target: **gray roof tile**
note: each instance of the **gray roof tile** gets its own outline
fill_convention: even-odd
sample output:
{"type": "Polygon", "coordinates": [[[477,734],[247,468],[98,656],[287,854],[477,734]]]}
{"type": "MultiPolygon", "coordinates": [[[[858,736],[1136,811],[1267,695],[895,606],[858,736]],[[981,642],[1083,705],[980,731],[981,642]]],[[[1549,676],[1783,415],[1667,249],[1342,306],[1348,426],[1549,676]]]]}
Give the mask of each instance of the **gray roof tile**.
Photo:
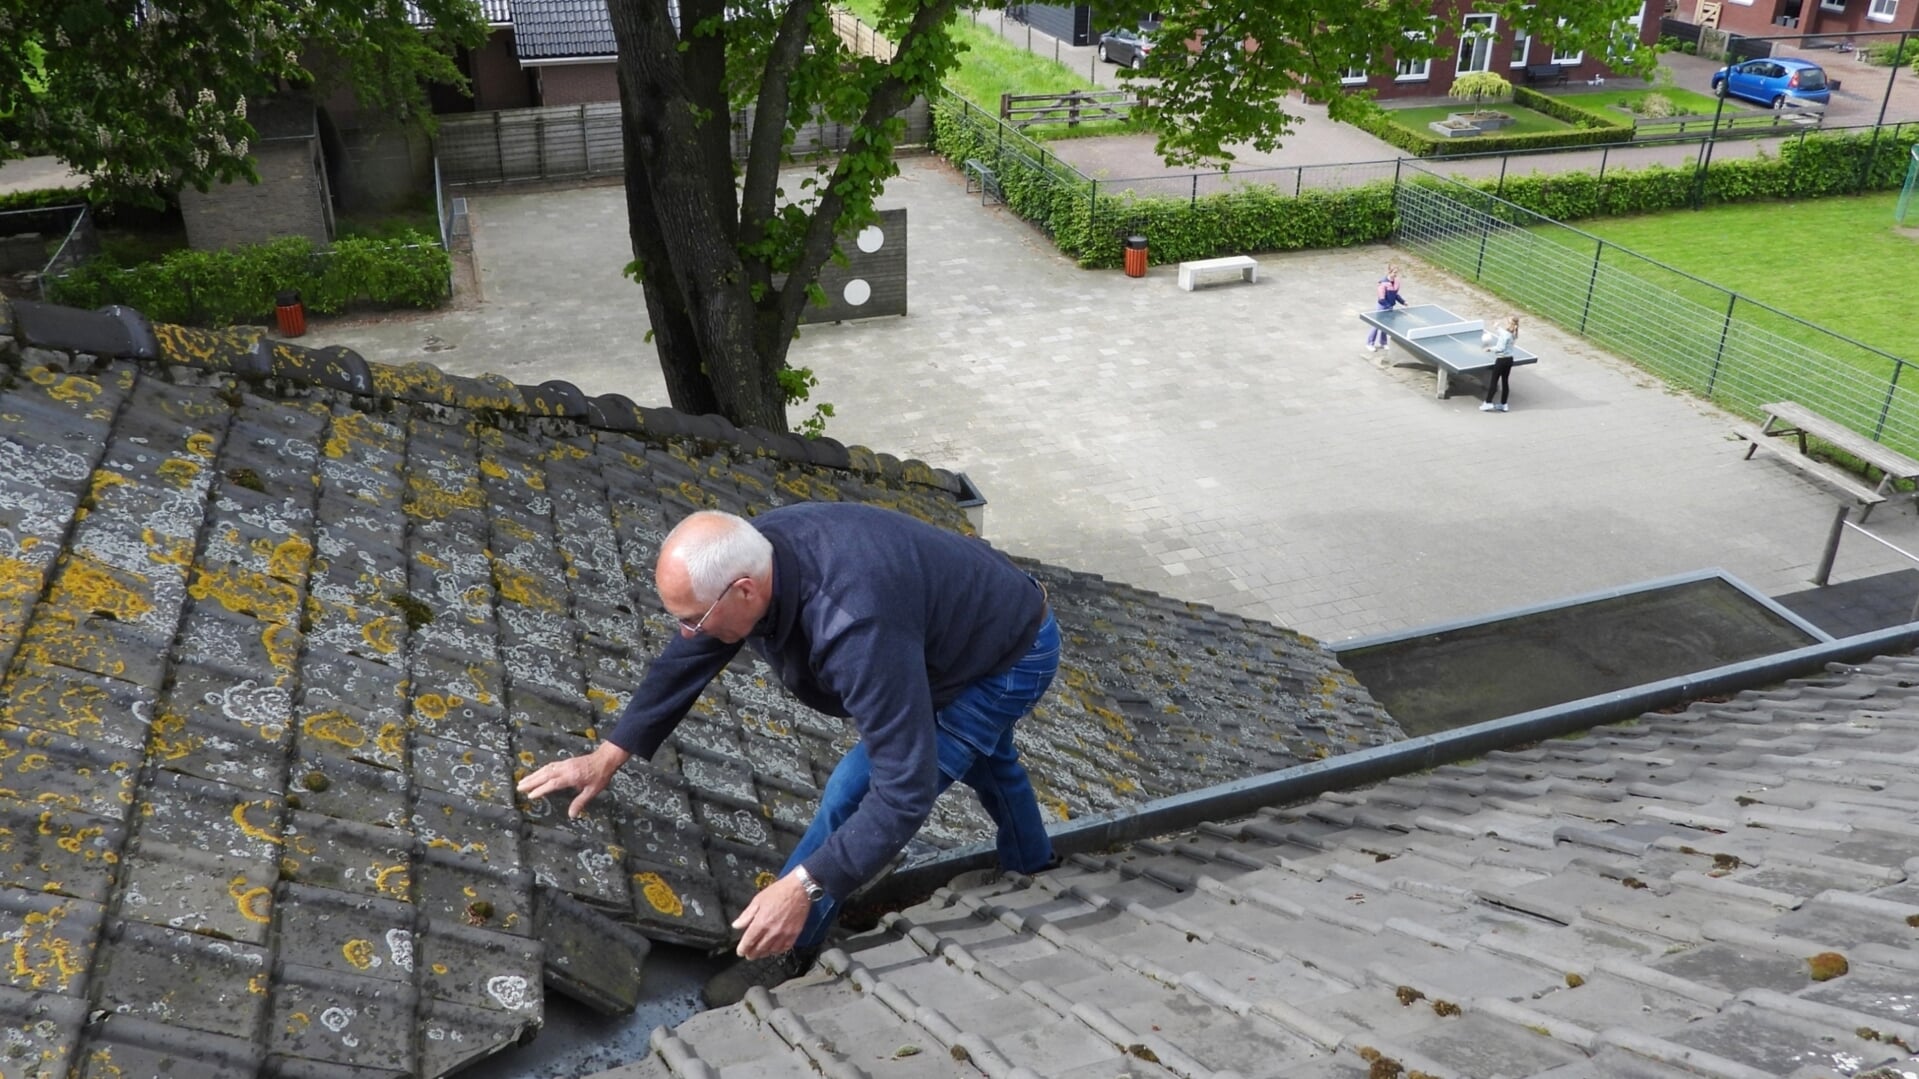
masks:
{"type": "Polygon", "coordinates": [[[1073,860],[1052,872],[945,891],[827,954],[820,970],[739,1007],[701,1016],[655,1038],[680,1075],[721,1059],[742,1072],[790,1060],[773,1016],[823,1031],[843,1058],[864,1063],[917,1036],[944,1046],[990,1043],[995,1066],[1053,1076],[1134,1066],[1142,1049],[1177,1074],[1659,1076],[1799,1077],[1914,1072],[1919,889],[1906,803],[1861,804],[1906,781],[1915,744],[1912,724],[1860,724],[1861,706],[1894,709],[1917,666],[1913,657],[1892,657],[1672,716],[1659,716],[1260,814],[1073,860]],[[1063,1020],[1093,1055],[1054,1056],[1063,1020]],[[1618,776],[1651,768],[1671,782],[1640,782],[1617,798],[1618,776]],[[1845,960],[1838,976],[1811,961],[1822,952],[1845,960]],[[1738,716],[1740,733],[1727,739],[1723,717],[1738,716]],[[1024,1007],[998,1005],[1011,992],[1024,1007]]]}
{"type": "Polygon", "coordinates": [[[590,57],[611,57],[617,50],[606,0],[513,0],[515,47],[521,62],[590,57]]]}

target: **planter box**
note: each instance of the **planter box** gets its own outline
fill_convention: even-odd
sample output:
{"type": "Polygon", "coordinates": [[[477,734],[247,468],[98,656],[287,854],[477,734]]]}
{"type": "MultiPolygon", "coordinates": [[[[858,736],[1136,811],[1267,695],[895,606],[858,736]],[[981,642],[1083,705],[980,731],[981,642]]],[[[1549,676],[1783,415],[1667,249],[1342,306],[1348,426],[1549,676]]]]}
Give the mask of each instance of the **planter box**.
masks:
{"type": "Polygon", "coordinates": [[[1514,118],[1506,114],[1487,115],[1483,116],[1473,113],[1455,113],[1449,115],[1448,120],[1471,125],[1480,131],[1491,131],[1514,124],[1514,118]]]}
{"type": "Polygon", "coordinates": [[[1435,133],[1446,138],[1471,137],[1481,134],[1480,129],[1472,124],[1460,122],[1454,127],[1454,122],[1444,121],[1432,121],[1428,126],[1435,133]]]}

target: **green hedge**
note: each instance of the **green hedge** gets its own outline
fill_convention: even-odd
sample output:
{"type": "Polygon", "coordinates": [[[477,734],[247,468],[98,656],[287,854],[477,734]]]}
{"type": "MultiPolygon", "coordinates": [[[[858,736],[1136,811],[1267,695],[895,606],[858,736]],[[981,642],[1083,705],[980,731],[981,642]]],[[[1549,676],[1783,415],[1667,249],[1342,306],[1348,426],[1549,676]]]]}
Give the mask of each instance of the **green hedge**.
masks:
{"type": "Polygon", "coordinates": [[[107,259],[93,259],[70,274],[48,282],[52,302],[84,308],[123,303],[157,322],[220,326],[262,320],[273,313],[280,290],[297,289],[309,311],[333,314],[362,299],[382,306],[437,307],[447,298],[451,259],[432,238],[415,232],[393,240],[342,238],[320,251],[304,237],[290,237],[228,251],[174,251],[160,261],[123,269],[107,259]]]}
{"type": "Polygon", "coordinates": [[[1514,88],[1514,103],[1575,125],[1575,130],[1506,135],[1480,135],[1464,141],[1431,135],[1394,123],[1390,112],[1375,105],[1359,110],[1348,121],[1387,142],[1420,158],[1462,153],[1500,153],[1551,148],[1616,144],[1632,140],[1633,124],[1628,120],[1568,105],[1558,99],[1521,87],[1514,88]]]}
{"type": "MultiPolygon", "coordinates": [[[[1919,141],[1919,128],[1895,135],[1882,133],[1875,152],[1871,134],[1816,134],[1782,144],[1777,156],[1714,161],[1706,174],[1702,197],[1707,204],[1756,201],[1761,199],[1822,197],[1896,188],[1902,184],[1913,144],[1919,141]]],[[[1533,212],[1558,221],[1648,213],[1692,207],[1696,183],[1693,169],[1654,165],[1638,169],[1609,171],[1603,179],[1590,172],[1539,174],[1476,182],[1475,186],[1533,212]]]]}
{"type": "Polygon", "coordinates": [[[88,192],[82,188],[49,188],[45,189],[26,190],[0,194],[0,212],[40,209],[54,207],[86,204],[89,200],[88,192]]]}
{"type": "Polygon", "coordinates": [[[1031,141],[1020,136],[1003,137],[993,119],[952,93],[941,94],[932,105],[932,147],[957,165],[974,159],[993,169],[1001,193],[1009,208],[1053,237],[1060,249],[1070,255],[1078,255],[1089,239],[1087,225],[1093,185],[1031,141]]]}

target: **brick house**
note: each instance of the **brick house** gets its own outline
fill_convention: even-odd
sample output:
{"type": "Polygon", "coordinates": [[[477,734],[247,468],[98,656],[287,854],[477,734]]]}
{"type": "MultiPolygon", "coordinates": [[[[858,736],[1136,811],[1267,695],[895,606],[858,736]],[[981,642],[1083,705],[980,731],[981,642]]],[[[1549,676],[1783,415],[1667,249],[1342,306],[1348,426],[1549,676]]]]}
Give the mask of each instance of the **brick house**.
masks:
{"type": "Polygon", "coordinates": [[[258,184],[244,181],[216,184],[203,193],[189,185],[180,191],[179,200],[190,247],[196,250],[219,250],[294,235],[309,237],[318,246],[331,242],[334,230],[333,200],[316,111],[311,103],[289,99],[256,104],[250,117],[258,136],[249,149],[259,180],[258,184]]]}
{"type": "Polygon", "coordinates": [[[1751,37],[1771,36],[1795,30],[1804,34],[1853,34],[1862,35],[1919,30],[1919,0],[1700,0],[1681,9],[1697,24],[1751,37]]]}
{"type": "MultiPolygon", "coordinates": [[[[1601,59],[1584,52],[1562,52],[1541,33],[1522,35],[1490,13],[1466,13],[1453,24],[1440,23],[1440,42],[1448,51],[1429,61],[1403,62],[1394,76],[1369,75],[1354,68],[1344,81],[1349,87],[1373,89],[1379,99],[1445,97],[1456,76],[1483,71],[1497,72],[1517,85],[1526,85],[1525,70],[1534,65],[1557,65],[1569,82],[1583,82],[1613,74],[1601,59]]],[[[1658,12],[1647,13],[1654,0],[1647,0],[1638,14],[1628,21],[1627,30],[1648,45],[1658,39],[1658,12]]],[[[1436,20],[1445,18],[1443,4],[1434,3],[1436,20]]],[[[1849,0],[1860,5],[1866,0],[1849,0]]],[[[1919,0],[1906,1],[1919,6],[1919,0]]]]}
{"type": "Polygon", "coordinates": [[[482,0],[492,32],[483,47],[462,51],[457,62],[471,81],[471,98],[448,91],[435,94],[435,112],[448,113],[617,101],[616,50],[606,0],[482,0]]]}

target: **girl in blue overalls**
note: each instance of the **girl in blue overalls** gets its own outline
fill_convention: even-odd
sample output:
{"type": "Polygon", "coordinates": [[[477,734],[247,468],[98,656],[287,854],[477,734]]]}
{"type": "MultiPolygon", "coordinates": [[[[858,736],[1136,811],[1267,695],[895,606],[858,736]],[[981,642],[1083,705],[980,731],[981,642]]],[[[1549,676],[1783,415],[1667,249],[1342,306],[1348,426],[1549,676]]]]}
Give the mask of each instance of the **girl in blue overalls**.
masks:
{"type": "MultiPolygon", "coordinates": [[[[1391,310],[1394,306],[1407,304],[1399,292],[1398,275],[1399,269],[1396,263],[1388,263],[1385,269],[1385,275],[1380,278],[1377,285],[1376,297],[1379,311],[1391,310]]],[[[1373,351],[1383,351],[1388,343],[1388,336],[1384,330],[1377,327],[1372,327],[1367,338],[1367,346],[1373,351]]]]}

